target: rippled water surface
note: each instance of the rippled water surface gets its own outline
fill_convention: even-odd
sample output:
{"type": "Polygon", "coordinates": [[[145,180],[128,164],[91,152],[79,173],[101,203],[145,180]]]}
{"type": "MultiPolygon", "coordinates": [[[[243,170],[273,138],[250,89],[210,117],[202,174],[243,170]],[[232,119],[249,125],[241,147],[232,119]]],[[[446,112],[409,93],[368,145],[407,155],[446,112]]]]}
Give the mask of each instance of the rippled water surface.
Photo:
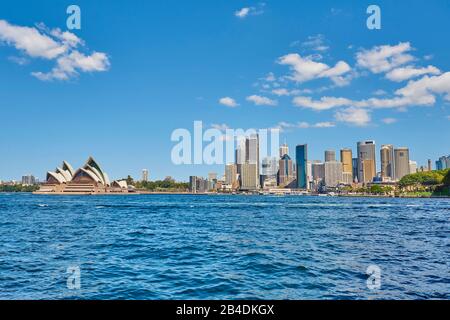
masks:
{"type": "Polygon", "coordinates": [[[379,199],[315,197],[211,196],[80,196],[40,196],[28,194],[0,194],[0,299],[275,299],[450,299],[450,199],[379,199]],[[366,270],[370,264],[381,267],[381,290],[368,290],[366,270]],[[72,291],[67,288],[67,267],[79,267],[81,271],[81,289],[72,291]]]}

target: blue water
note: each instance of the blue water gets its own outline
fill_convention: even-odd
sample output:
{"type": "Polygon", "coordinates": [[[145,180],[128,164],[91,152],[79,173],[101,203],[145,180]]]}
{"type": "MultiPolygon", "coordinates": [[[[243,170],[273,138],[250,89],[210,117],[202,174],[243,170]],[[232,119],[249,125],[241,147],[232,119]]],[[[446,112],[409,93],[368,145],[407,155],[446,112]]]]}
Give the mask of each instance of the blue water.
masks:
{"type": "Polygon", "coordinates": [[[153,195],[143,196],[40,196],[28,194],[0,195],[0,299],[450,299],[450,199],[382,199],[303,197],[153,195]],[[368,289],[366,270],[370,264],[381,268],[381,289],[368,289]],[[80,290],[67,288],[67,267],[80,267],[80,290]]]}

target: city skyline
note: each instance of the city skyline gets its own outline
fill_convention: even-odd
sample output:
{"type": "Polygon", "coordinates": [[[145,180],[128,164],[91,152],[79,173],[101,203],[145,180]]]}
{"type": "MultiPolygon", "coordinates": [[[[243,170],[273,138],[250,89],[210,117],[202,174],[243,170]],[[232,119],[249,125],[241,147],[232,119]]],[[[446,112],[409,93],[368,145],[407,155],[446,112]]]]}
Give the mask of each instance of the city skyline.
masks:
{"type": "Polygon", "coordinates": [[[178,2],[118,4],[78,0],[82,16],[81,30],[67,30],[66,23],[68,2],[41,1],[37,3],[22,0],[0,3],[0,101],[3,137],[0,141],[0,181],[20,180],[22,176],[32,174],[43,181],[47,170],[64,158],[81,165],[87,156],[94,155],[118,179],[131,175],[136,178],[142,177],[142,168],[148,168],[154,181],[169,176],[185,182],[189,176],[225,171],[222,165],[176,165],[171,162],[171,133],[178,128],[192,129],[192,123],[200,119],[208,128],[278,128],[282,130],[280,140],[292,147],[307,142],[309,159],[322,159],[324,151],[350,147],[356,155],[356,141],[367,139],[375,140],[379,146],[386,144],[409,147],[412,159],[422,167],[450,152],[441,141],[449,141],[450,45],[447,41],[446,14],[449,8],[448,1],[437,1],[427,4],[427,15],[423,15],[423,4],[414,1],[408,4],[408,13],[400,2],[378,1],[382,14],[382,30],[369,30],[366,26],[368,2],[343,1],[338,4],[329,0],[318,3],[286,2],[232,2],[226,1],[183,3],[178,2]],[[68,62],[73,68],[63,69],[59,61],[68,62]],[[259,8],[255,11],[238,14],[244,8],[259,8]],[[33,36],[31,44],[23,41],[25,36],[33,36]],[[418,95],[409,95],[411,87],[418,95]],[[382,51],[388,55],[380,57],[382,51]]]}

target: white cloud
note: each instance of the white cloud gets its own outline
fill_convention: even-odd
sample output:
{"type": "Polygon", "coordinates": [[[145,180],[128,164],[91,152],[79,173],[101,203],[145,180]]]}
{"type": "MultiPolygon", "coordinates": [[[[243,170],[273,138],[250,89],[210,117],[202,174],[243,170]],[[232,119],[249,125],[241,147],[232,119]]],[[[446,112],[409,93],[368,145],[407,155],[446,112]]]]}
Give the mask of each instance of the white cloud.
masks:
{"type": "Polygon", "coordinates": [[[301,45],[302,47],[317,51],[323,52],[328,50],[329,48],[330,47],[325,44],[325,39],[323,35],[322,34],[318,34],[313,36],[309,36],[306,41],[304,41],[301,45]]]}
{"type": "Polygon", "coordinates": [[[240,18],[244,18],[250,13],[250,9],[249,7],[245,7],[235,12],[235,16],[240,18]]]}
{"type": "Polygon", "coordinates": [[[106,54],[99,52],[95,52],[91,55],[87,56],[77,51],[73,51],[68,55],[64,55],[57,59],[57,64],[49,73],[37,72],[33,72],[32,75],[39,79],[44,81],[59,80],[67,80],[78,74],[79,71],[86,72],[99,72],[108,70],[110,64],[106,54]]]}
{"type": "Polygon", "coordinates": [[[275,106],[277,105],[277,101],[271,99],[263,96],[255,95],[251,95],[246,98],[246,100],[252,102],[256,105],[260,105],[275,106]]]}
{"type": "Polygon", "coordinates": [[[369,50],[364,50],[357,52],[356,56],[357,60],[357,64],[361,67],[368,69],[374,73],[378,73],[387,72],[397,67],[412,61],[414,60],[414,57],[408,53],[412,48],[409,42],[399,43],[398,45],[392,46],[388,45],[376,46],[369,50]]]}
{"type": "Polygon", "coordinates": [[[326,110],[331,109],[337,107],[348,106],[354,103],[350,100],[345,98],[327,97],[323,97],[319,100],[314,100],[310,97],[299,96],[294,98],[293,101],[294,105],[301,107],[308,108],[319,111],[322,110],[326,110]]]}
{"type": "Polygon", "coordinates": [[[272,90],[272,93],[278,96],[290,96],[297,95],[303,93],[309,94],[313,92],[312,91],[308,89],[301,89],[303,90],[295,89],[289,90],[285,88],[280,88],[272,90]]]}
{"type": "Polygon", "coordinates": [[[382,122],[386,124],[392,124],[397,122],[397,119],[393,118],[386,118],[382,119],[382,122]]]}
{"type": "Polygon", "coordinates": [[[447,119],[450,120],[450,115],[449,116],[448,114],[447,119]]]}
{"type": "Polygon", "coordinates": [[[442,72],[437,68],[431,65],[427,66],[429,67],[420,68],[416,68],[412,66],[403,67],[394,69],[390,71],[390,72],[386,74],[386,78],[392,81],[399,82],[423,75],[427,74],[438,75],[442,72]]]}
{"type": "Polygon", "coordinates": [[[285,131],[288,129],[298,129],[319,128],[332,128],[336,126],[335,123],[331,122],[321,122],[310,124],[312,123],[304,122],[293,123],[285,122],[279,122],[275,127],[275,129],[279,129],[281,131],[285,131]]]}
{"type": "Polygon", "coordinates": [[[224,97],[220,99],[219,98],[219,103],[225,106],[233,108],[239,106],[239,105],[233,98],[229,97],[224,97]]]}
{"type": "Polygon", "coordinates": [[[244,7],[238,10],[234,13],[235,16],[241,19],[243,19],[247,17],[252,15],[254,16],[263,14],[264,12],[265,3],[259,3],[258,6],[254,7],[244,7]]]}
{"type": "Polygon", "coordinates": [[[404,87],[394,92],[396,96],[389,98],[371,98],[364,100],[353,100],[341,97],[323,97],[318,100],[314,100],[310,97],[298,97],[294,98],[293,103],[297,106],[319,110],[325,110],[338,107],[346,107],[373,108],[377,109],[382,108],[403,108],[413,106],[431,106],[435,104],[436,100],[436,95],[443,94],[445,100],[450,101],[450,71],[438,76],[425,76],[418,80],[412,80],[404,87]]]}
{"type": "Polygon", "coordinates": [[[351,107],[346,109],[338,111],[335,114],[335,119],[338,121],[347,123],[352,125],[359,126],[365,126],[369,124],[371,120],[371,118],[368,110],[357,108],[351,107]]]}
{"type": "Polygon", "coordinates": [[[67,49],[63,44],[56,41],[50,37],[44,34],[42,34],[35,28],[18,26],[10,24],[4,20],[0,20],[0,41],[4,42],[9,45],[14,46],[16,49],[21,51],[31,57],[35,57],[47,59],[53,59],[67,51],[67,49]]]}
{"type": "MultiPolygon", "coordinates": [[[[12,46],[19,50],[24,54],[31,58],[41,58],[49,60],[56,60],[56,65],[48,72],[32,72],[32,75],[39,79],[44,81],[57,80],[68,80],[73,77],[75,77],[81,72],[100,72],[108,70],[110,66],[109,60],[106,54],[101,52],[95,52],[87,55],[79,51],[77,48],[85,45],[84,41],[71,32],[65,31],[63,32],[58,28],[51,30],[41,23],[34,27],[25,27],[13,25],[4,20],[0,20],[0,41],[12,46]]],[[[10,59],[18,63],[24,60],[10,59]]]]}
{"type": "Polygon", "coordinates": [[[324,63],[313,61],[311,57],[301,57],[299,54],[293,53],[284,56],[278,59],[278,63],[282,65],[289,65],[293,73],[291,79],[297,82],[304,82],[321,78],[329,78],[338,85],[347,84],[343,82],[344,78],[342,76],[349,72],[351,69],[349,65],[343,61],[339,61],[333,68],[324,63]]]}

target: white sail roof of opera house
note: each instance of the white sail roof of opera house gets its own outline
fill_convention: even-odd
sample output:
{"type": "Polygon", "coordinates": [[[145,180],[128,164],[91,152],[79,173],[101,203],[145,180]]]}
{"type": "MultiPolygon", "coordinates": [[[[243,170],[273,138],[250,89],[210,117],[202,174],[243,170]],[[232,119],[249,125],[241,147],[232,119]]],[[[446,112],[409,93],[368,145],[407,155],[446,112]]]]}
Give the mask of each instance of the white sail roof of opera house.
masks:
{"type": "Polygon", "coordinates": [[[76,182],[82,179],[86,178],[91,181],[106,186],[110,186],[110,181],[108,175],[103,171],[98,163],[93,157],[89,157],[84,166],[75,171],[74,171],[72,166],[68,162],[64,161],[62,166],[55,169],[55,171],[49,171],[47,174],[47,183],[57,183],[62,184],[72,182],[76,182]]]}

